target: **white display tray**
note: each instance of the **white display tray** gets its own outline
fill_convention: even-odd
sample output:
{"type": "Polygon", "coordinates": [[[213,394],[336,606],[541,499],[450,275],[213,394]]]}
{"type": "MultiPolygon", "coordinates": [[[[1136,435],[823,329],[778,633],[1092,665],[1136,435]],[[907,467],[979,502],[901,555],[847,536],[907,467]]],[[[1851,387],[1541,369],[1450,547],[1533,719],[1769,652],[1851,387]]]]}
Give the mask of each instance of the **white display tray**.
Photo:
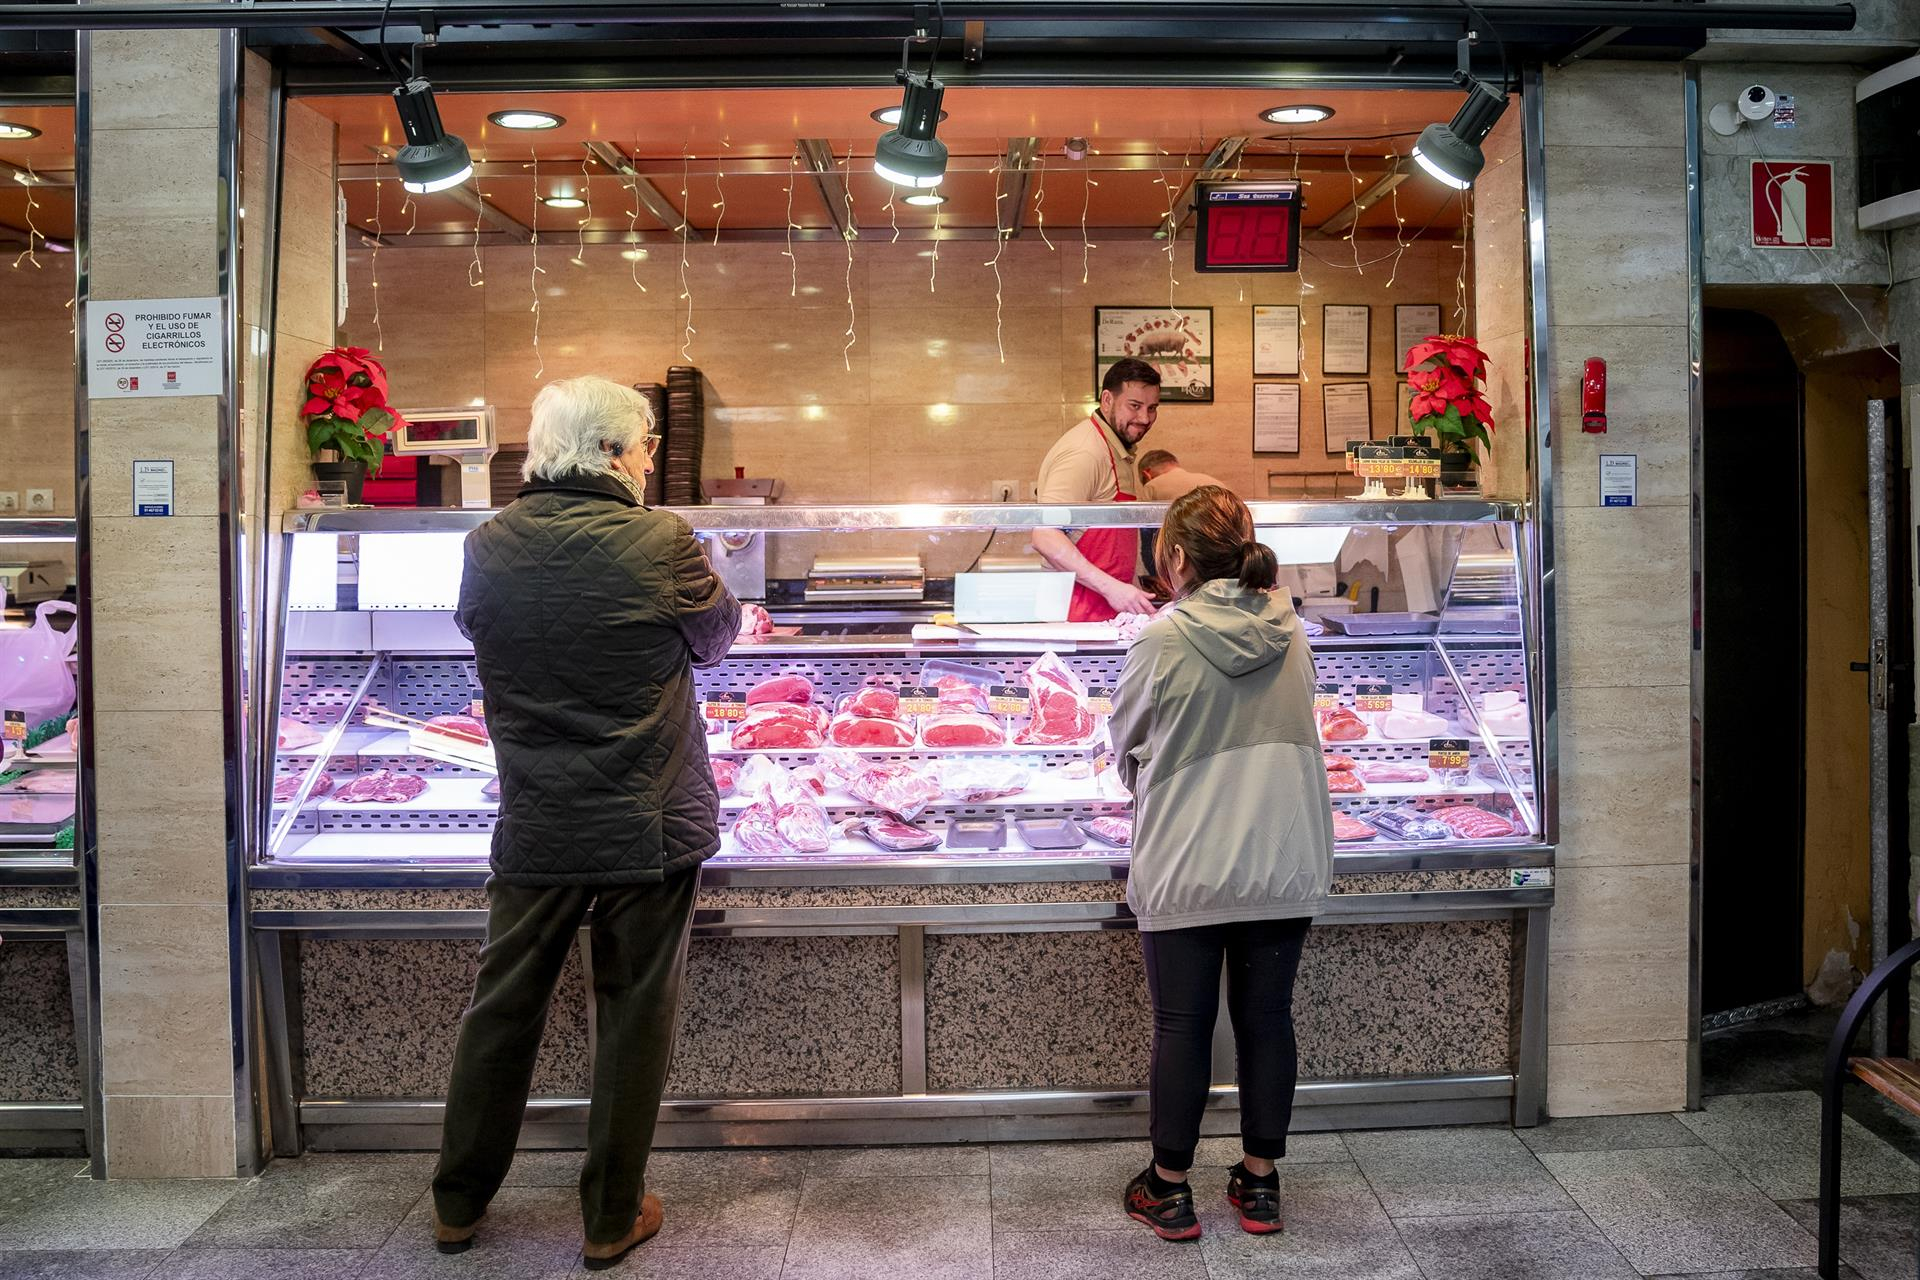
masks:
{"type": "Polygon", "coordinates": [[[731,747],[731,732],[711,735],[706,739],[709,756],[741,756],[762,755],[785,756],[811,756],[827,750],[846,751],[857,755],[882,757],[907,755],[940,757],[955,756],[1000,756],[1092,751],[1104,748],[1102,741],[1058,745],[1018,744],[983,747],[929,747],[918,743],[902,747],[839,747],[830,743],[820,748],[780,748],[738,749],[731,747]]]}
{"type": "MultiPolygon", "coordinates": [[[[1118,783],[1110,771],[1096,779],[1070,779],[1059,776],[1059,771],[1031,772],[1028,788],[1013,795],[982,801],[970,801],[941,796],[929,808],[975,808],[1016,809],[1045,806],[1100,805],[1131,806],[1131,800],[1121,798],[1117,791],[1118,783]]],[[[831,812],[838,810],[853,811],[873,808],[869,803],[855,799],[843,790],[830,788],[820,803],[831,812]]],[[[751,796],[738,794],[722,799],[722,809],[730,811],[745,810],[752,802],[751,796]]]]}

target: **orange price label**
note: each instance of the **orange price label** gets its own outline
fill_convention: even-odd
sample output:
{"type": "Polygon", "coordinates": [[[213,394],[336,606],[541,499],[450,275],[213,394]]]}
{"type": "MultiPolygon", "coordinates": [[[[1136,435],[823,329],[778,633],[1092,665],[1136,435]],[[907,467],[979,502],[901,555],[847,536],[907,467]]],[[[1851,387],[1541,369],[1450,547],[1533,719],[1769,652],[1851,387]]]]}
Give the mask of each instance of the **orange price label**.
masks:
{"type": "Polygon", "coordinates": [[[1357,711],[1365,713],[1380,713],[1392,711],[1394,691],[1392,684],[1370,683],[1357,685],[1354,707],[1357,711]]]}
{"type": "Polygon", "coordinates": [[[1465,739],[1436,739],[1429,740],[1429,768],[1437,770],[1464,770],[1470,766],[1470,742],[1465,739]]]}
{"type": "Polygon", "coordinates": [[[1316,711],[1328,711],[1342,706],[1341,686],[1336,683],[1320,683],[1316,685],[1313,705],[1316,711]]]}
{"type": "Polygon", "coordinates": [[[743,720],[748,712],[744,694],[734,693],[723,693],[710,696],[705,703],[705,714],[709,720],[725,722],[743,720]]]}

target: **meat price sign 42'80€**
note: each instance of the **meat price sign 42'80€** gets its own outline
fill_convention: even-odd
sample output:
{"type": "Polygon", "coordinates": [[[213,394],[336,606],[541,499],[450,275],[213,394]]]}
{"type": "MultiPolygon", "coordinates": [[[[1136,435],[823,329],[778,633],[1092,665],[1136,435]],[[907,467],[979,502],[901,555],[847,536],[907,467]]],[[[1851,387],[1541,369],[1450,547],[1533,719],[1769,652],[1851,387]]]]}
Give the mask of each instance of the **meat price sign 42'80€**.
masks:
{"type": "Polygon", "coordinates": [[[1298,270],[1299,236],[1302,207],[1300,183],[1292,181],[1197,183],[1195,198],[1196,219],[1195,270],[1218,272],[1288,272],[1298,270]]]}

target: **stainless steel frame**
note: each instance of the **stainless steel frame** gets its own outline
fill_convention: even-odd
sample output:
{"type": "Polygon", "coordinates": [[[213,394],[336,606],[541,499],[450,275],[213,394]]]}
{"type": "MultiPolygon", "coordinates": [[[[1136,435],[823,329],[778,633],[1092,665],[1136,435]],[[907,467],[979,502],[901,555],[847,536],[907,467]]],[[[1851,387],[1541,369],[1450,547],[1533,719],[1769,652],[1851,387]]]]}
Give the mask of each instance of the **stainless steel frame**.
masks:
{"type": "Polygon", "coordinates": [[[1705,660],[1699,621],[1704,615],[1706,573],[1703,530],[1705,477],[1703,459],[1704,393],[1702,374],[1704,355],[1704,316],[1703,299],[1704,239],[1700,117],[1701,113],[1699,65],[1690,63],[1685,66],[1683,83],[1684,145],[1687,180],[1689,362],[1688,393],[1691,506],[1689,538],[1694,629],[1690,645],[1690,804],[1688,998],[1687,1108],[1698,1109],[1702,1104],[1701,1064],[1703,863],[1704,813],[1699,765],[1704,750],[1705,660]]]}

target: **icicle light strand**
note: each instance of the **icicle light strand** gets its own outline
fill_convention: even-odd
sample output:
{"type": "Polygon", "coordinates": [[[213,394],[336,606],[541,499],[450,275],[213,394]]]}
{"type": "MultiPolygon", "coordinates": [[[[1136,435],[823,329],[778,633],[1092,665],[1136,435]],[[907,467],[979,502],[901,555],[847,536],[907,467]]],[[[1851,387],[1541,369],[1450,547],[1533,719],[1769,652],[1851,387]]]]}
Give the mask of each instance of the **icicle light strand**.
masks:
{"type": "MultiPolygon", "coordinates": [[[[1390,190],[1391,210],[1394,221],[1394,228],[1396,249],[1386,288],[1391,289],[1397,279],[1397,272],[1403,256],[1408,246],[1404,238],[1405,220],[1398,207],[1398,191],[1399,183],[1395,183],[1390,190]]],[[[1389,152],[1386,158],[1396,167],[1401,159],[1397,154],[1389,152]]]]}
{"type": "MultiPolygon", "coordinates": [[[[639,278],[638,265],[645,255],[644,251],[639,247],[640,241],[637,231],[637,223],[641,210],[641,201],[639,193],[639,176],[636,170],[627,174],[629,191],[632,198],[632,204],[629,210],[628,247],[624,252],[630,262],[630,276],[635,286],[643,293],[649,292],[639,278]]],[[[635,154],[639,154],[639,147],[636,139],[635,154]]]]}
{"type": "Polygon", "coordinates": [[[1456,279],[1456,295],[1451,332],[1462,333],[1467,332],[1467,296],[1466,292],[1467,246],[1471,243],[1472,235],[1471,227],[1473,216],[1471,192],[1463,192],[1459,194],[1462,202],[1462,216],[1459,266],[1456,279]]]}
{"type": "Polygon", "coordinates": [[[480,188],[477,170],[473,179],[475,211],[475,218],[473,226],[472,255],[467,274],[469,287],[480,287],[484,285],[484,269],[480,252],[481,210],[485,207],[483,194],[480,188]]]}
{"type": "Polygon", "coordinates": [[[843,235],[846,251],[846,268],[845,281],[849,323],[845,334],[847,341],[843,348],[843,363],[847,371],[851,373],[850,352],[857,339],[855,330],[856,322],[852,277],[854,258],[853,242],[857,238],[851,189],[851,168],[854,144],[850,137],[848,144],[842,183],[845,217],[843,235]]]}
{"type": "Polygon", "coordinates": [[[1353,247],[1353,267],[1359,274],[1364,275],[1364,267],[1360,260],[1360,243],[1357,236],[1361,211],[1357,206],[1359,197],[1358,180],[1351,162],[1351,146],[1343,152],[1345,166],[1350,182],[1349,202],[1354,211],[1348,224],[1345,238],[1353,247]]]}
{"type": "Polygon", "coordinates": [[[1034,209],[1036,220],[1036,229],[1050,252],[1055,252],[1055,246],[1047,235],[1045,227],[1044,208],[1046,165],[1046,157],[1043,152],[1039,157],[1039,178],[1034,209]]]}
{"type": "Polygon", "coordinates": [[[789,157],[786,191],[787,200],[786,219],[786,246],[782,254],[790,259],[790,297],[797,297],[797,258],[794,251],[793,231],[798,228],[793,219],[794,187],[798,150],[789,157]]]}
{"type": "Polygon", "coordinates": [[[995,255],[986,265],[992,269],[996,285],[995,295],[996,341],[1000,362],[1005,363],[1003,313],[1003,280],[999,264],[1009,232],[1004,226],[1000,214],[1001,202],[1009,195],[1000,190],[1002,166],[996,165],[993,171],[995,182],[995,255]]]}
{"type": "Polygon", "coordinates": [[[939,251],[941,239],[942,206],[935,206],[929,286],[929,293],[936,292],[939,251]]]}
{"type": "Polygon", "coordinates": [[[577,236],[576,253],[570,260],[571,264],[583,268],[587,266],[584,253],[586,243],[585,236],[592,217],[592,190],[591,186],[592,168],[592,158],[590,154],[582,159],[583,179],[581,185],[581,196],[585,202],[577,226],[577,236]]]}
{"type": "MultiPolygon", "coordinates": [[[[717,199],[712,207],[716,211],[716,216],[712,234],[712,244],[719,245],[727,206],[724,190],[724,169],[722,156],[716,156],[715,182],[717,199]]],[[[723,149],[730,150],[730,140],[723,138],[720,143],[723,149]]]]}
{"type": "Polygon", "coordinates": [[[688,198],[691,156],[690,141],[683,150],[683,175],[681,191],[681,220],[678,228],[680,239],[679,278],[681,287],[680,300],[686,303],[683,326],[683,341],[679,352],[684,363],[692,364],[691,342],[697,331],[692,324],[693,300],[688,277],[688,245],[690,230],[688,211],[691,203],[688,198]]]}
{"type": "Polygon", "coordinates": [[[384,335],[381,314],[381,303],[378,265],[380,250],[384,232],[382,214],[382,195],[383,183],[377,176],[374,181],[375,201],[372,224],[373,236],[370,260],[371,290],[373,297],[373,315],[372,320],[376,333],[376,350],[384,353],[384,335]]]}
{"type": "Polygon", "coordinates": [[[533,323],[532,346],[537,365],[534,381],[542,381],[544,377],[544,357],[540,347],[541,304],[537,277],[545,271],[539,264],[539,239],[540,185],[537,149],[529,147],[532,159],[533,189],[534,197],[530,240],[531,268],[529,277],[533,323]]]}
{"type": "Polygon", "coordinates": [[[16,270],[24,259],[36,270],[43,269],[36,253],[36,241],[45,242],[45,237],[38,229],[34,219],[34,212],[39,206],[34,192],[39,181],[30,163],[26,167],[26,220],[29,228],[25,250],[15,258],[12,265],[16,270]]]}
{"type": "Polygon", "coordinates": [[[1090,162],[1083,162],[1085,169],[1083,209],[1080,222],[1083,244],[1083,270],[1082,285],[1088,284],[1090,272],[1090,253],[1095,247],[1088,238],[1088,220],[1092,190],[1099,185],[1091,176],[1090,162]]]}
{"type": "Polygon", "coordinates": [[[889,243],[893,244],[899,242],[900,230],[897,220],[897,214],[895,198],[895,189],[892,184],[888,184],[888,196],[885,208],[889,216],[889,221],[892,234],[889,243]]]}

